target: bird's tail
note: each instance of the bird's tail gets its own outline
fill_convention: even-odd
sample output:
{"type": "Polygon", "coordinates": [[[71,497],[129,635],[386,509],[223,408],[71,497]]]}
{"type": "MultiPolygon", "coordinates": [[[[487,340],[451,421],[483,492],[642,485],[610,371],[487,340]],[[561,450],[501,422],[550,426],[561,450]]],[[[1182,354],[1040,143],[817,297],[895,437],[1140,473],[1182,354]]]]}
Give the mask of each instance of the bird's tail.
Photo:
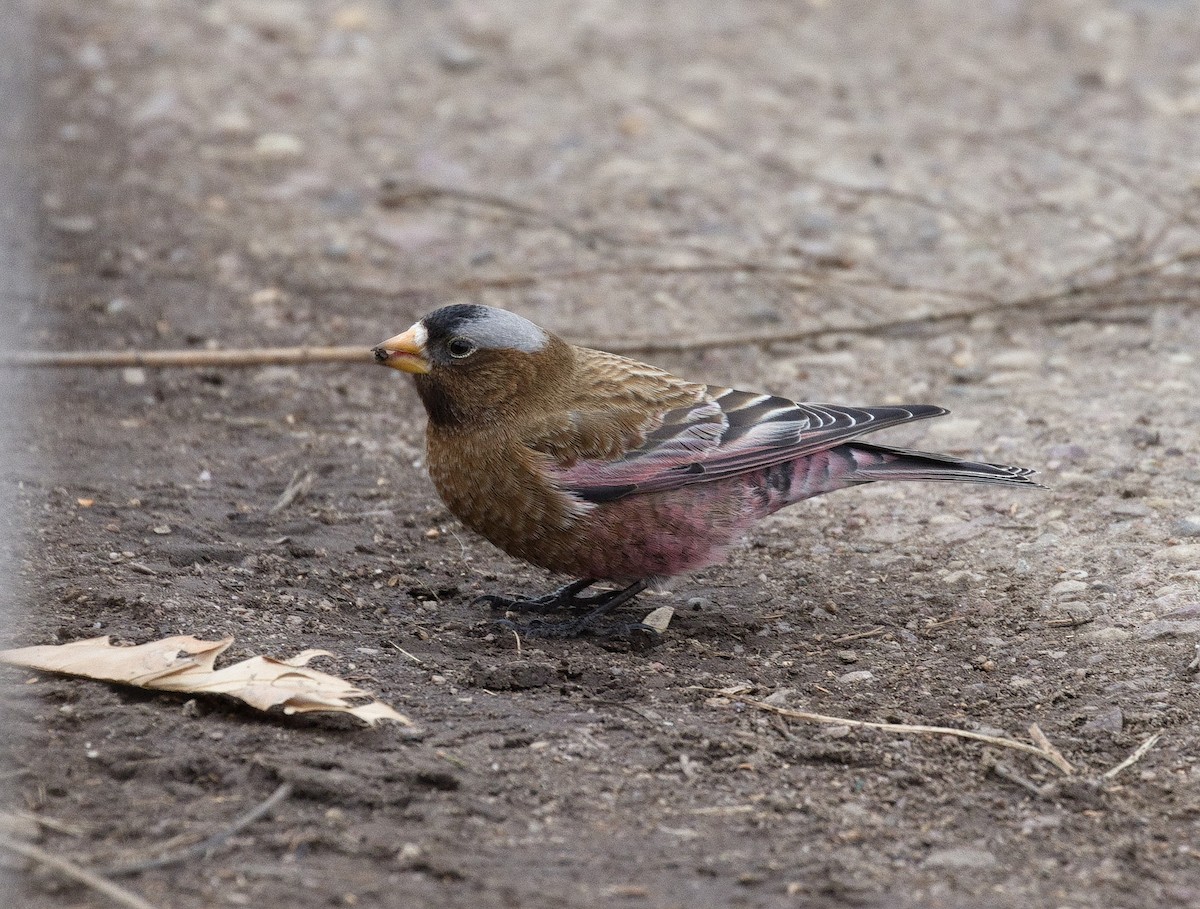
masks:
{"type": "Polygon", "coordinates": [[[964,460],[951,456],[896,448],[854,441],[838,447],[843,453],[850,456],[855,465],[846,478],[853,483],[887,480],[957,481],[1045,488],[1030,478],[1036,471],[1026,468],[964,460]]]}

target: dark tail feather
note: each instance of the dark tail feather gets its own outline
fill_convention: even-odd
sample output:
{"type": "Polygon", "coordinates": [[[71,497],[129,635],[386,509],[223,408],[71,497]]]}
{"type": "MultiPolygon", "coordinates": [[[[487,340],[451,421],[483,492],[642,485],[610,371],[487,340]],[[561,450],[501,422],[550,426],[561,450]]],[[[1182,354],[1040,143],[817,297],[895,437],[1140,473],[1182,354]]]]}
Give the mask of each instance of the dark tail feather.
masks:
{"type": "Polygon", "coordinates": [[[968,461],[950,456],[856,442],[851,442],[842,446],[850,451],[857,465],[852,476],[863,481],[887,480],[958,481],[1046,488],[1030,478],[1036,471],[1027,468],[968,461]]]}

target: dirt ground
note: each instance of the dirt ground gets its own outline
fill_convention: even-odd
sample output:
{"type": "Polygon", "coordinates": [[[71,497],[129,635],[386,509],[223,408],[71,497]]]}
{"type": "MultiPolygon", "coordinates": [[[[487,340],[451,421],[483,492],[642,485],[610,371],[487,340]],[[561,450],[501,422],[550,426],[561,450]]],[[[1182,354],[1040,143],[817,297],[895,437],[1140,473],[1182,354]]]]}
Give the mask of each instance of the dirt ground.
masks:
{"type": "MultiPolygon", "coordinates": [[[[259,714],[224,701],[151,694],[13,670],[1,773],[41,847],[103,873],[218,834],[287,781],[289,797],[203,857],[114,879],[158,907],[1089,907],[1200,906],[1200,435],[1200,20],[1189,2],[811,3],[409,3],[344,0],[45,0],[35,41],[43,295],[24,315],[28,346],[58,351],[378,343],[439,304],[474,301],[511,307],[569,338],[612,343],[689,377],[819,401],[942,403],[953,416],[889,434],[888,441],[1039,468],[1045,492],[882,484],[801,504],[760,525],[728,562],[640,600],[632,616],[666,603],[678,611],[660,646],[647,653],[494,634],[480,593],[543,593],[553,581],[466,534],[438,502],[422,468],[423,415],[405,377],[370,365],[30,373],[40,401],[20,439],[30,462],[7,472],[27,527],[15,644],[56,643],[102,634],[130,643],[176,634],[237,638],[231,657],[329,649],[326,663],[413,717],[419,730],[259,714]],[[951,737],[802,723],[744,703],[740,697],[857,720],[941,725],[1027,740],[1034,722],[1075,767],[1070,776],[1034,756],[951,737]],[[1157,732],[1162,736],[1128,769],[1102,777],[1157,732]],[[308,493],[275,510],[288,484],[309,474],[308,493]]],[[[109,906],[98,892],[32,867],[14,883],[11,906],[109,906]]]]}

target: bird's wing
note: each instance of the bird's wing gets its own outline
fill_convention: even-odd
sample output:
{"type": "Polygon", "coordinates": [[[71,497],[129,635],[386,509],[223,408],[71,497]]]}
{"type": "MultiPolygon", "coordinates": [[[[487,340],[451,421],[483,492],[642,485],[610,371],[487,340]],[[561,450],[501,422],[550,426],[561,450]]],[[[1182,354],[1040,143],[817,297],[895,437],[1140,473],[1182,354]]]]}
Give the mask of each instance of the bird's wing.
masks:
{"type": "MultiPolygon", "coordinates": [[[[559,487],[591,502],[612,501],[633,493],[662,491],[726,478],[818,452],[865,433],[901,423],[942,415],[945,409],[926,405],[859,407],[796,402],[780,397],[709,386],[697,400],[647,419],[638,435],[641,441],[621,452],[593,452],[568,463],[560,461],[550,469],[559,487]]],[[[587,414],[572,414],[572,419],[586,425],[587,414]]]]}

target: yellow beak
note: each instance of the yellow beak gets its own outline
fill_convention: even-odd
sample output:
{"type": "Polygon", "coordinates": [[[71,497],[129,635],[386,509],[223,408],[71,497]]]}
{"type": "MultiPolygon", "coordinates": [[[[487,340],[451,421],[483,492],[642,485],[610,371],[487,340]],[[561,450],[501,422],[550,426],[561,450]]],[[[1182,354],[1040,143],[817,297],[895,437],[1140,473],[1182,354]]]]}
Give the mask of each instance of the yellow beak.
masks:
{"type": "Polygon", "coordinates": [[[377,362],[386,366],[413,374],[428,374],[432,367],[425,355],[424,344],[427,336],[426,329],[420,322],[404,332],[383,342],[372,350],[377,362]]]}

